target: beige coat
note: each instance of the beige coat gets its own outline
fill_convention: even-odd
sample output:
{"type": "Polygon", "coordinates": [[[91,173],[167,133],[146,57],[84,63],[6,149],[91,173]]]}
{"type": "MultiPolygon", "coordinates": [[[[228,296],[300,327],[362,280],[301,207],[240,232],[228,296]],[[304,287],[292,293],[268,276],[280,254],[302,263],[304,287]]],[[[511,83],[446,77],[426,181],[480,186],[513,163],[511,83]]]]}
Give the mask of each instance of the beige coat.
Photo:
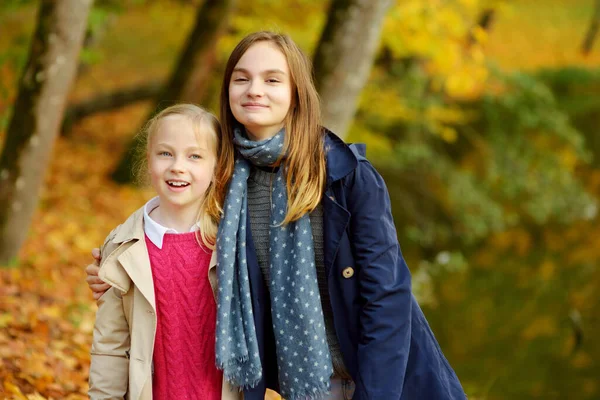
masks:
{"type": "MultiPolygon", "coordinates": [[[[143,207],[130,216],[125,223],[119,226],[109,234],[101,250],[102,260],[99,277],[112,286],[99,300],[91,352],[91,363],[89,385],[89,395],[92,400],[101,399],[115,399],[148,400],[152,399],[152,362],[157,319],[154,290],[151,268],[146,246],[143,224],[143,207]]],[[[242,399],[242,394],[230,387],[224,379],[223,383],[222,400],[242,399]]],[[[208,275],[214,295],[216,288],[216,252],[213,252],[208,275]]]]}

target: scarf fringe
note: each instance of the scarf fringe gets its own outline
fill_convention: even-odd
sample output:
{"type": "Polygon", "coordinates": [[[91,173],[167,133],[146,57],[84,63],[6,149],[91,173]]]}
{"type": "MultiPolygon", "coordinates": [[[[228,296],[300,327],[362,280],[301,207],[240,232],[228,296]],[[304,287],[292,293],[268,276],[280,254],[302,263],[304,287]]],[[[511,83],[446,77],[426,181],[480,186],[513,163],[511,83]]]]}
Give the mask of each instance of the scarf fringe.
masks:
{"type": "Polygon", "coordinates": [[[330,394],[331,389],[330,386],[329,381],[320,384],[314,388],[315,390],[304,389],[300,391],[296,391],[292,394],[283,395],[281,396],[287,400],[319,400],[323,399],[326,395],[330,394]]]}
{"type": "Polygon", "coordinates": [[[246,354],[245,356],[240,356],[226,362],[217,362],[217,368],[223,371],[223,376],[232,386],[237,387],[240,391],[256,387],[262,378],[262,367],[244,368],[243,365],[249,361],[249,357],[246,354]],[[252,380],[248,381],[248,376],[256,376],[252,380]],[[239,369],[240,365],[243,368],[239,369]]]}

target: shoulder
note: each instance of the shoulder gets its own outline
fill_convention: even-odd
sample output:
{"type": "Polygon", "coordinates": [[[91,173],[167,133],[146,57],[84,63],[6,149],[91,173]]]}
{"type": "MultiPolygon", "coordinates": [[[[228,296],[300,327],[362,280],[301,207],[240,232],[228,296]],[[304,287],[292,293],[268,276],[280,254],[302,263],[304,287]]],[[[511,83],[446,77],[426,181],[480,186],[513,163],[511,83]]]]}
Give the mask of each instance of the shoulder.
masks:
{"type": "Polygon", "coordinates": [[[344,187],[353,187],[357,185],[362,190],[366,185],[366,190],[372,185],[380,185],[383,181],[382,177],[371,163],[366,156],[366,145],[362,143],[347,143],[330,131],[326,130],[325,142],[327,158],[328,181],[331,183],[336,181],[341,180],[344,187]]]}
{"type": "Polygon", "coordinates": [[[116,248],[117,244],[113,242],[113,241],[115,237],[119,231],[122,225],[123,224],[120,224],[109,233],[106,237],[102,246],[101,247],[101,254],[104,259],[105,254],[110,253],[111,246],[116,248]]]}
{"type": "Polygon", "coordinates": [[[325,129],[325,148],[327,172],[327,178],[328,184],[344,179],[351,174],[364,163],[371,165],[366,157],[366,145],[359,143],[347,143],[329,130],[325,129]]]}
{"type": "Polygon", "coordinates": [[[143,207],[133,213],[121,224],[116,227],[107,235],[101,248],[101,254],[103,258],[117,248],[124,242],[133,239],[140,239],[143,235],[143,207]]]}

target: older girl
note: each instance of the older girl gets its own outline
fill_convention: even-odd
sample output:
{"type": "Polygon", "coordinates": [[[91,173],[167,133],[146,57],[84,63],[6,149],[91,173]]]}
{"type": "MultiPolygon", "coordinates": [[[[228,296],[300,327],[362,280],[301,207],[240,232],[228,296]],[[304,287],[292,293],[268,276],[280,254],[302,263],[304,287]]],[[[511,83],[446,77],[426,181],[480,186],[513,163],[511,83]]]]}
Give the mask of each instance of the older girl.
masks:
{"type": "Polygon", "coordinates": [[[220,285],[217,320],[217,361],[231,383],[245,388],[246,399],[261,399],[266,387],[276,388],[288,400],[327,397],[331,381],[335,390],[329,396],[336,399],[464,399],[465,395],[455,374],[444,357],[419,307],[411,293],[409,271],[402,256],[391,214],[389,196],[383,180],[357,147],[350,147],[320,125],[318,96],[312,81],[310,63],[294,42],[288,36],[259,31],[244,38],[233,51],[226,66],[221,95],[221,119],[223,126],[223,150],[218,167],[233,177],[225,191],[224,211],[217,237],[218,273],[220,285]]]}

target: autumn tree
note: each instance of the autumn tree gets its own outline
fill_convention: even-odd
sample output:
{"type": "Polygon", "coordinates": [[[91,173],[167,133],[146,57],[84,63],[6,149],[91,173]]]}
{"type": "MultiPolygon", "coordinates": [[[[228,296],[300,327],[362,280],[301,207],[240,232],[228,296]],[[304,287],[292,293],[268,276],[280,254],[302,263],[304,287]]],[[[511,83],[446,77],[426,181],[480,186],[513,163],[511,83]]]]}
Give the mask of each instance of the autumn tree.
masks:
{"type": "MultiPolygon", "coordinates": [[[[184,48],[179,57],[168,83],[156,100],[156,104],[152,109],[146,120],[150,118],[162,109],[175,102],[181,102],[202,103],[211,76],[211,72],[216,62],[216,46],[218,39],[223,33],[227,26],[228,18],[235,4],[235,0],[206,0],[198,10],[194,26],[188,37],[184,48]]],[[[130,143],[119,164],[113,173],[111,178],[120,183],[129,183],[133,181],[133,176],[132,172],[137,150],[140,145],[137,135],[130,143]]]]}
{"type": "Polygon", "coordinates": [[[378,45],[384,17],[392,2],[391,0],[333,0],[329,9],[327,22],[313,58],[316,84],[322,100],[322,107],[324,124],[343,138],[355,114],[359,95],[368,79],[378,45]]]}
{"type": "Polygon", "coordinates": [[[38,195],[52,150],[64,110],[67,95],[74,77],[92,0],[41,0],[38,12],[37,27],[31,44],[28,61],[21,76],[12,118],[8,127],[5,145],[0,160],[0,263],[5,263],[16,256],[25,238],[38,201],[38,195]]]}

